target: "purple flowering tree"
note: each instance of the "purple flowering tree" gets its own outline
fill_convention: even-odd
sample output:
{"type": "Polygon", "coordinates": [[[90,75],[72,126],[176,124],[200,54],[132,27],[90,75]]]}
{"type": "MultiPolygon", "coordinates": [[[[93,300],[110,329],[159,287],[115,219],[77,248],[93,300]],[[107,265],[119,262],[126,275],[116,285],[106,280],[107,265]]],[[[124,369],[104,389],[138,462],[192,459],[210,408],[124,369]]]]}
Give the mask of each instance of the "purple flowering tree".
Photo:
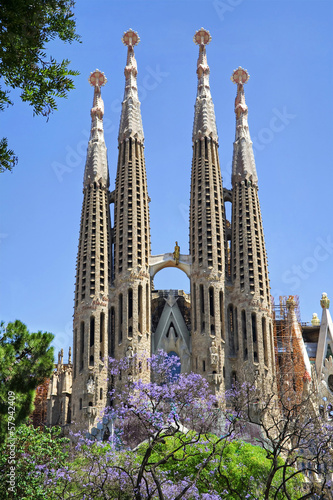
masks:
{"type": "Polygon", "coordinates": [[[223,447],[233,436],[233,423],[225,420],[221,409],[222,401],[210,392],[208,382],[198,374],[177,374],[176,366],[178,361],[162,351],[148,359],[141,359],[135,356],[118,361],[110,359],[110,406],[106,409],[103,419],[113,423],[110,435],[103,441],[94,441],[77,435],[76,457],[65,471],[59,470],[55,491],[59,498],[111,498],[144,500],[155,499],[189,499],[216,500],[222,498],[208,480],[212,469],[216,468],[223,447]]]}
{"type": "Polygon", "coordinates": [[[311,398],[304,398],[295,405],[288,398],[277,401],[274,388],[263,395],[255,381],[251,384],[235,385],[222,399],[211,393],[208,382],[201,376],[193,373],[176,375],[175,365],[178,361],[161,352],[151,358],[143,359],[135,356],[118,361],[110,359],[110,405],[106,410],[103,420],[109,422],[110,433],[100,441],[76,436],[77,446],[72,462],[56,471],[56,480],[45,471],[46,487],[52,489],[52,498],[69,499],[176,500],[180,499],[203,500],[285,499],[294,500],[330,498],[330,473],[332,469],[332,429],[329,422],[321,420],[311,406],[311,398]]]}

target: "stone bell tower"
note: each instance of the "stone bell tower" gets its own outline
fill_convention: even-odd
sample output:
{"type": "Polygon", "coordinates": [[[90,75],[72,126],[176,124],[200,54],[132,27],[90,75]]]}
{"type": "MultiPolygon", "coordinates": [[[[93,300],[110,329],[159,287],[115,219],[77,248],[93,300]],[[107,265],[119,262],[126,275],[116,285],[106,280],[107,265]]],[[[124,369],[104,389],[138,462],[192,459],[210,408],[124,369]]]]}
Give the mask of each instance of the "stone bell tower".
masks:
{"type": "Polygon", "coordinates": [[[83,187],[83,200],[77,261],[74,314],[73,355],[72,421],[90,427],[106,405],[107,395],[108,318],[108,305],[111,282],[111,235],[109,187],[109,178],[107,158],[103,127],[104,104],[101,95],[101,88],[107,81],[103,73],[97,70],[90,75],[89,80],[94,89],[93,105],[91,111],[91,131],[88,145],[83,187]]]}
{"type": "Polygon", "coordinates": [[[263,381],[272,376],[275,370],[272,318],[267,260],[261,213],[258,195],[258,181],[248,123],[248,108],[245,101],[244,86],[249,78],[247,71],[239,67],[233,74],[231,79],[237,86],[237,93],[235,102],[236,128],[232,165],[232,210],[231,233],[231,248],[228,281],[229,285],[228,300],[226,306],[226,319],[229,340],[228,345],[228,355],[230,366],[231,379],[241,379],[255,372],[263,381]]]}
{"type": "Polygon", "coordinates": [[[133,48],[141,41],[138,34],[130,29],[124,35],[122,40],[127,49],[127,60],[125,70],[125,89],[118,138],[119,153],[114,198],[114,254],[115,258],[114,273],[114,294],[112,299],[113,305],[111,314],[112,328],[111,336],[114,340],[114,357],[118,359],[136,353],[150,355],[151,343],[150,333],[151,323],[151,290],[149,268],[150,246],[150,235],[149,200],[147,186],[144,152],[144,138],[137,86],[137,65],[133,48]]]}
{"type": "Polygon", "coordinates": [[[193,153],[191,183],[190,212],[190,252],[192,264],[191,269],[192,340],[192,370],[206,377],[213,384],[217,385],[219,389],[223,388],[225,340],[224,312],[225,302],[225,224],[223,191],[218,152],[218,139],[214,109],[209,82],[209,76],[210,70],[207,62],[206,47],[211,41],[211,37],[208,31],[202,28],[195,33],[194,41],[199,47],[199,55],[197,65],[198,82],[193,131],[193,153]]]}

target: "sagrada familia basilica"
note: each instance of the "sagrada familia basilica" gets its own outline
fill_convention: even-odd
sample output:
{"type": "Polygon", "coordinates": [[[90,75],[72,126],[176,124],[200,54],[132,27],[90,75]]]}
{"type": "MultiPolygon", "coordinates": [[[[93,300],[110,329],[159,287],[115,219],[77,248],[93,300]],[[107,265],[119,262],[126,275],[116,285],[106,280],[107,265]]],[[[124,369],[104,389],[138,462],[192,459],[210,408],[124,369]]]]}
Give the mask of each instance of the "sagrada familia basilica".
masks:
{"type": "MultiPolygon", "coordinates": [[[[217,128],[209,81],[210,72],[205,47],[212,41],[209,32],[202,28],[195,33],[194,40],[199,49],[197,76],[198,80],[192,139],[193,156],[190,188],[189,253],[181,253],[176,241],[174,252],[151,256],[149,201],[144,152],[144,137],[137,86],[137,65],[134,50],[140,39],[136,32],[128,30],[121,39],[128,50],[125,71],[125,89],[120,120],[118,143],[119,152],[115,186],[110,187],[107,154],[103,129],[104,106],[100,91],[107,78],[97,69],[88,78],[94,90],[93,105],[91,111],[91,129],[83,182],[83,200],[76,271],[73,336],[73,357],[65,364],[61,353],[49,385],[47,424],[65,426],[74,422],[84,425],[90,430],[96,426],[101,411],[108,403],[107,361],[109,356],[117,359],[128,356],[154,353],[161,349],[180,358],[182,372],[194,371],[206,377],[214,391],[225,391],[235,381],[254,374],[263,386],[270,386],[277,373],[291,365],[303,387],[308,383],[318,392],[318,405],[325,406],[333,402],[333,327],[326,293],[321,298],[322,318],[314,317],[311,325],[302,326],[297,317],[297,297],[282,298],[278,309],[274,308],[271,299],[263,226],[258,195],[258,180],[249,129],[244,87],[249,79],[248,72],[240,67],[230,76],[237,89],[235,104],[236,128],[232,164],[232,189],[223,188],[219,161],[217,128]],[[177,290],[154,290],[153,280],[156,273],[167,267],[177,267],[190,278],[190,294],[177,290]],[[232,202],[232,220],[226,220],[225,202],[232,202]]],[[[142,363],[139,376],[145,376],[146,365],[142,363]]]]}

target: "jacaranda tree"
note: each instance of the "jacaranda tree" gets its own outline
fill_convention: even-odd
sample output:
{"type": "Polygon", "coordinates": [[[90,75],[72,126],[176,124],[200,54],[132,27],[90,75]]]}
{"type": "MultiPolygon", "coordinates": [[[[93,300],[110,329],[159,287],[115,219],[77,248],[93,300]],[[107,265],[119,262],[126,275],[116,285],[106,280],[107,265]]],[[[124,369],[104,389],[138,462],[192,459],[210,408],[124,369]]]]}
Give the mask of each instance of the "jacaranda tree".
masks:
{"type": "MultiPolygon", "coordinates": [[[[148,500],[195,499],[199,500],[236,499],[289,499],[294,500],[309,498],[305,478],[300,469],[297,459],[286,464],[282,452],[269,453],[272,443],[259,424],[252,419],[253,405],[257,400],[258,394],[255,384],[235,387],[222,399],[211,393],[208,382],[202,377],[195,373],[175,375],[174,365],[177,361],[161,352],[147,360],[134,357],[118,361],[110,360],[110,392],[111,404],[104,416],[104,422],[109,421],[108,434],[101,435],[100,440],[88,439],[77,434],[72,437],[77,442],[75,458],[67,467],[57,472],[59,476],[53,487],[54,498],[65,499],[98,498],[148,500]],[[243,440],[251,440],[262,446],[256,446],[243,440]],[[250,409],[246,418],[246,400],[250,409]]],[[[47,471],[44,479],[48,480],[47,471]]]]}
{"type": "Polygon", "coordinates": [[[329,422],[320,420],[313,411],[309,413],[308,398],[292,403],[277,398],[275,393],[262,395],[257,383],[236,384],[222,398],[212,394],[206,380],[196,373],[176,375],[175,364],[177,360],[161,352],[147,360],[135,356],[118,361],[110,360],[110,404],[103,417],[104,427],[96,437],[75,431],[72,436],[75,447],[70,454],[60,457],[56,465],[44,451],[39,454],[46,459],[34,456],[36,452],[33,447],[26,447],[24,453],[17,457],[20,462],[20,470],[27,469],[27,479],[33,474],[34,491],[50,500],[85,499],[158,500],[216,500],[220,499],[231,500],[278,500],[331,499],[329,477],[332,470],[332,428],[329,422]]]}

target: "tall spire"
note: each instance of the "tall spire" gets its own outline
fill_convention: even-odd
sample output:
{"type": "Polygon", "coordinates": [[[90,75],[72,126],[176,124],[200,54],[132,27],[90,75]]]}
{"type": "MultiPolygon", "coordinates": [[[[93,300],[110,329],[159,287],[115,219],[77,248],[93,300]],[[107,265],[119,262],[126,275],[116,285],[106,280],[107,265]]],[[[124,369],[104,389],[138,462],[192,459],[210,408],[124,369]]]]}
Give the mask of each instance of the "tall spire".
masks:
{"type": "Polygon", "coordinates": [[[249,79],[249,75],[247,71],[240,67],[232,73],[231,79],[237,86],[237,95],[235,101],[236,125],[236,133],[234,145],[234,149],[232,167],[232,177],[233,181],[249,180],[256,186],[258,182],[251,138],[250,137],[248,122],[248,108],[245,101],[244,84],[246,84],[249,79]]]}
{"type": "Polygon", "coordinates": [[[223,190],[218,151],[218,139],[215,121],[214,107],[212,101],[209,85],[209,68],[207,63],[205,46],[210,42],[211,37],[208,31],[201,29],[194,34],[194,42],[199,45],[199,55],[197,67],[198,81],[198,87],[196,100],[193,133],[193,151],[191,180],[190,223],[191,286],[192,320],[192,351],[195,355],[195,364],[193,359],[192,369],[206,377],[212,384],[216,384],[213,390],[220,391],[224,385],[223,373],[224,361],[224,304],[225,282],[225,223],[223,190]]]}
{"type": "Polygon", "coordinates": [[[128,30],[123,36],[122,41],[128,47],[127,62],[125,69],[126,83],[119,132],[119,148],[117,172],[114,199],[114,280],[115,292],[112,298],[112,307],[114,311],[114,329],[111,334],[114,342],[114,357],[121,358],[131,352],[141,353],[150,351],[151,342],[150,331],[151,325],[150,294],[151,289],[149,272],[150,240],[149,201],[143,143],[144,139],[136,81],[137,69],[133,48],[139,41],[139,35],[132,30],[128,30]]]}
{"type": "Polygon", "coordinates": [[[194,142],[202,137],[210,137],[217,142],[218,138],[216,124],[214,108],[210,90],[209,79],[210,70],[208,65],[206,51],[206,46],[211,42],[211,34],[206,30],[202,28],[195,33],[193,40],[195,44],[199,45],[199,55],[197,65],[198,84],[193,131],[193,142],[194,142]]]}
{"type": "Polygon", "coordinates": [[[137,33],[130,29],[122,36],[122,42],[128,47],[126,67],[124,71],[125,77],[125,87],[124,98],[122,104],[122,111],[118,138],[120,142],[130,137],[135,138],[141,143],[144,141],[144,137],[137,86],[137,65],[134,52],[134,46],[139,43],[140,39],[137,33]]]}
{"type": "Polygon", "coordinates": [[[87,187],[91,183],[97,181],[107,186],[109,185],[109,181],[107,161],[107,151],[104,139],[103,121],[104,109],[104,103],[101,96],[101,87],[106,84],[107,80],[104,74],[97,69],[88,78],[90,85],[94,87],[93,105],[91,109],[91,116],[92,120],[90,137],[88,145],[86,163],[84,177],[84,187],[87,187]]]}
{"type": "Polygon", "coordinates": [[[92,122],[84,178],[83,199],[77,260],[73,328],[73,387],[71,403],[72,417],[75,422],[90,428],[106,403],[107,393],[105,382],[107,378],[107,362],[110,344],[108,335],[110,318],[108,309],[112,261],[111,242],[112,238],[110,212],[109,179],[106,149],[104,140],[103,123],[104,106],[101,96],[101,88],[106,82],[106,77],[98,69],[89,76],[89,82],[94,88],[94,97],[91,112],[92,122]]]}

